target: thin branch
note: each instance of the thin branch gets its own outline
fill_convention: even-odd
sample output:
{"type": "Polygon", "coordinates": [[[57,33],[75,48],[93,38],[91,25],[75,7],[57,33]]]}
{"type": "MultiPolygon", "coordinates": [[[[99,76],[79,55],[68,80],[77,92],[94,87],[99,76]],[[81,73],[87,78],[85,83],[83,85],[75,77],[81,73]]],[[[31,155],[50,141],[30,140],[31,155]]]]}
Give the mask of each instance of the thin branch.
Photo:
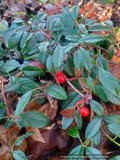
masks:
{"type": "Polygon", "coordinates": [[[45,35],[47,34],[40,29],[36,29],[39,31],[50,40],[52,39],[47,35],[45,35]]]}
{"type": "Polygon", "coordinates": [[[67,78],[66,79],[67,82],[79,95],[83,98],[86,96],[80,92],[71,84],[67,78]]]}

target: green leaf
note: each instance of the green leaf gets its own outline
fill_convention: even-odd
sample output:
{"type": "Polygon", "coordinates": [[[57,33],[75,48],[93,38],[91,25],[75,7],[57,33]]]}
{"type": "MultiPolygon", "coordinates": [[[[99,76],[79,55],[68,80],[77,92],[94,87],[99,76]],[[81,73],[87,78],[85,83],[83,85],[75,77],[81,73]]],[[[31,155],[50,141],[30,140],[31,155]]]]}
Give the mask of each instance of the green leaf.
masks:
{"type": "Polygon", "coordinates": [[[101,35],[99,35],[95,34],[97,35],[93,34],[91,35],[85,36],[79,40],[79,43],[96,43],[102,41],[107,39],[105,37],[101,35]]]}
{"type": "Polygon", "coordinates": [[[89,87],[89,90],[90,88],[93,93],[94,93],[94,91],[93,82],[92,84],[93,79],[89,76],[87,79],[87,83],[89,87]]]}
{"type": "Polygon", "coordinates": [[[52,27],[51,30],[54,31],[61,31],[63,27],[63,25],[60,19],[57,19],[55,23],[52,27]]]}
{"type": "Polygon", "coordinates": [[[79,6],[75,6],[75,4],[72,8],[73,12],[74,10],[75,16],[75,21],[77,19],[80,9],[80,7],[79,6]]]}
{"type": "Polygon", "coordinates": [[[63,26],[63,28],[70,28],[68,30],[73,28],[73,21],[70,15],[70,12],[66,12],[68,13],[65,13],[62,20],[63,26]]]}
{"type": "Polygon", "coordinates": [[[64,56],[63,50],[61,46],[62,45],[58,45],[55,50],[53,54],[53,63],[56,68],[59,68],[62,64],[64,56]]]}
{"type": "Polygon", "coordinates": [[[120,156],[116,156],[114,157],[113,157],[109,160],[119,160],[120,158],[120,156]]]}
{"type": "Polygon", "coordinates": [[[98,97],[105,102],[108,102],[108,98],[104,90],[102,90],[104,89],[99,86],[95,86],[95,91],[98,97]]]}
{"type": "Polygon", "coordinates": [[[74,76],[74,65],[73,60],[69,55],[66,62],[66,66],[67,72],[70,76],[74,76]]]}
{"type": "Polygon", "coordinates": [[[4,63],[4,61],[2,59],[0,62],[0,68],[4,63]]]}
{"type": "Polygon", "coordinates": [[[82,120],[81,115],[79,110],[77,110],[75,114],[77,126],[78,127],[76,128],[81,130],[82,126],[82,120]]]}
{"type": "Polygon", "coordinates": [[[36,134],[34,132],[30,131],[29,131],[24,135],[20,137],[20,138],[16,140],[14,144],[17,146],[21,146],[22,144],[22,142],[23,140],[31,135],[36,134]]]}
{"type": "Polygon", "coordinates": [[[82,160],[83,160],[84,155],[84,151],[83,153],[84,149],[82,145],[80,145],[76,147],[72,149],[72,150],[69,154],[67,160],[79,160],[77,159],[82,160]],[[79,158],[79,156],[80,156],[80,157],[79,158]],[[71,158],[70,159],[70,157],[71,157],[71,158]]]}
{"type": "Polygon", "coordinates": [[[21,88],[22,82],[16,81],[18,82],[8,84],[8,85],[5,90],[6,91],[12,91],[18,89],[20,86],[21,88]]]}
{"type": "Polygon", "coordinates": [[[108,127],[107,128],[114,134],[118,137],[120,138],[120,124],[110,124],[106,126],[108,127]]]}
{"type": "Polygon", "coordinates": [[[92,66],[89,54],[84,48],[81,48],[80,51],[81,55],[82,53],[83,61],[83,66],[87,69],[85,70],[90,71],[92,66]]]}
{"type": "Polygon", "coordinates": [[[96,145],[98,145],[100,142],[100,131],[98,131],[92,138],[93,143],[96,145]]]}
{"type": "Polygon", "coordinates": [[[64,38],[70,41],[75,42],[79,41],[80,37],[81,36],[75,35],[69,35],[64,38]]]}
{"type": "Polygon", "coordinates": [[[119,88],[118,83],[116,79],[113,75],[106,71],[102,69],[99,69],[99,78],[103,86],[110,92],[114,95],[117,96],[119,93],[119,88]]]}
{"type": "Polygon", "coordinates": [[[93,137],[98,131],[101,125],[101,122],[102,118],[98,116],[92,120],[88,125],[86,129],[86,131],[85,136],[87,140],[93,137]]]}
{"type": "Polygon", "coordinates": [[[0,21],[0,31],[3,31],[7,29],[7,27],[4,23],[0,21]]]}
{"type": "Polygon", "coordinates": [[[2,57],[3,56],[7,56],[8,55],[6,51],[1,47],[0,48],[0,56],[2,57]]]}
{"type": "Polygon", "coordinates": [[[117,96],[115,96],[111,93],[105,89],[106,90],[104,90],[107,96],[109,102],[114,103],[112,104],[120,105],[120,94],[117,96]]]}
{"type": "Polygon", "coordinates": [[[73,108],[75,106],[76,102],[80,101],[81,100],[81,96],[76,92],[74,92],[70,93],[67,97],[67,100],[63,101],[62,105],[62,109],[66,109],[73,108]]]}
{"type": "Polygon", "coordinates": [[[35,100],[39,103],[44,103],[45,100],[43,99],[37,99],[35,100]]]}
{"type": "Polygon", "coordinates": [[[106,31],[111,30],[111,27],[100,24],[95,24],[88,30],[91,31],[106,31]]]}
{"type": "Polygon", "coordinates": [[[62,117],[62,127],[63,129],[67,129],[71,124],[74,118],[75,117],[69,118],[62,117]]]}
{"type": "Polygon", "coordinates": [[[46,66],[48,71],[51,71],[52,65],[52,61],[53,59],[51,54],[50,57],[49,55],[46,61],[46,66]]]}
{"type": "Polygon", "coordinates": [[[6,117],[1,114],[0,115],[0,120],[6,118],[6,117]]]}
{"type": "Polygon", "coordinates": [[[39,54],[38,61],[41,62],[46,68],[46,61],[48,56],[47,53],[44,53],[40,52],[39,54]]]}
{"type": "Polygon", "coordinates": [[[72,138],[73,137],[79,138],[79,133],[78,129],[74,128],[70,128],[72,129],[68,130],[68,136],[69,134],[72,138]]]}
{"type": "Polygon", "coordinates": [[[88,147],[85,147],[86,154],[90,159],[91,160],[105,160],[105,159],[101,153],[101,152],[94,148],[90,146],[86,146],[88,147]]]}
{"type": "Polygon", "coordinates": [[[112,58],[114,54],[114,46],[112,46],[109,50],[107,55],[109,60],[112,59],[112,58]]]}
{"type": "Polygon", "coordinates": [[[30,111],[25,113],[21,115],[20,114],[20,118],[28,123],[29,126],[36,128],[42,128],[50,124],[50,120],[46,117],[48,116],[46,116],[42,113],[38,111],[30,111]]]}
{"type": "Polygon", "coordinates": [[[58,99],[66,100],[67,99],[67,95],[65,91],[61,86],[55,85],[51,85],[51,86],[47,88],[47,93],[51,96],[58,99]]]}
{"type": "Polygon", "coordinates": [[[101,55],[99,55],[98,60],[98,66],[103,69],[107,71],[108,71],[108,64],[105,58],[101,55]]]}
{"type": "Polygon", "coordinates": [[[44,35],[40,32],[36,32],[37,40],[38,42],[42,42],[44,39],[44,35]]]}
{"type": "Polygon", "coordinates": [[[116,0],[100,0],[100,2],[109,3],[111,3],[115,1],[116,0]]]}
{"type": "Polygon", "coordinates": [[[47,52],[48,49],[46,48],[49,46],[49,42],[48,41],[46,42],[40,43],[40,44],[39,48],[40,52],[47,52]]]}
{"type": "Polygon", "coordinates": [[[22,151],[18,150],[14,150],[13,152],[13,156],[15,160],[19,160],[17,159],[22,160],[28,160],[26,156],[22,151]]]}
{"type": "Polygon", "coordinates": [[[29,127],[29,126],[26,121],[20,120],[19,120],[15,123],[17,123],[18,127],[22,128],[23,127],[29,127]]]}
{"type": "Polygon", "coordinates": [[[17,118],[24,109],[27,104],[29,101],[32,95],[32,90],[27,92],[21,97],[21,98],[18,103],[15,111],[15,117],[17,118]]]}
{"type": "Polygon", "coordinates": [[[0,109],[2,109],[7,106],[5,103],[0,103],[0,109]]]}
{"type": "Polygon", "coordinates": [[[24,94],[29,91],[38,87],[36,83],[33,81],[27,78],[18,78],[17,77],[16,82],[22,82],[22,85],[17,89],[16,90],[17,93],[20,94],[24,94]]]}
{"type": "Polygon", "coordinates": [[[5,124],[4,126],[6,130],[7,129],[12,125],[13,121],[11,121],[8,119],[5,124]]]}
{"type": "Polygon", "coordinates": [[[75,46],[76,46],[80,43],[69,43],[67,46],[63,47],[64,54],[68,53],[71,49],[75,48],[75,46]]]}
{"type": "Polygon", "coordinates": [[[120,124],[120,115],[115,114],[113,115],[104,116],[103,119],[105,121],[109,124],[120,124]]]}
{"type": "Polygon", "coordinates": [[[8,45],[9,49],[11,49],[15,48],[18,44],[20,40],[22,35],[22,31],[18,32],[14,37],[10,37],[8,41],[8,45]]]}
{"type": "Polygon", "coordinates": [[[74,64],[78,71],[81,71],[83,67],[83,58],[81,53],[79,52],[81,51],[77,51],[74,55],[73,62],[74,60],[74,64]]]}
{"type": "Polygon", "coordinates": [[[60,32],[60,34],[64,36],[73,35],[78,35],[78,32],[77,31],[73,29],[63,28],[60,32]]]}
{"type": "Polygon", "coordinates": [[[39,75],[44,71],[42,69],[34,66],[26,66],[22,68],[23,73],[27,76],[30,77],[34,77],[39,75]]]}
{"type": "Polygon", "coordinates": [[[90,104],[90,105],[95,113],[96,113],[101,116],[105,115],[104,114],[104,109],[103,108],[97,101],[93,100],[89,100],[90,104]]]}
{"type": "Polygon", "coordinates": [[[12,59],[10,60],[9,60],[2,65],[1,70],[2,72],[7,73],[8,73],[13,70],[19,67],[20,65],[16,60],[12,59]]]}

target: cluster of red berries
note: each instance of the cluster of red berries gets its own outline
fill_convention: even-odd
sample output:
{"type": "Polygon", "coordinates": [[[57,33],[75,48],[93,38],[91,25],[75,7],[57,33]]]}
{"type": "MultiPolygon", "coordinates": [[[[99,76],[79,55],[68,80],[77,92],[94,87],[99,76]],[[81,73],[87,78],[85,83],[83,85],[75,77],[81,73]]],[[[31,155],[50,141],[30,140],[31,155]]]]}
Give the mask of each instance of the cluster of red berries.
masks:
{"type": "Polygon", "coordinates": [[[64,75],[63,76],[61,71],[58,72],[57,70],[57,79],[59,83],[64,83],[66,79],[64,75]]]}
{"type": "Polygon", "coordinates": [[[85,107],[83,107],[79,109],[81,116],[86,117],[89,115],[89,109],[85,107]]]}

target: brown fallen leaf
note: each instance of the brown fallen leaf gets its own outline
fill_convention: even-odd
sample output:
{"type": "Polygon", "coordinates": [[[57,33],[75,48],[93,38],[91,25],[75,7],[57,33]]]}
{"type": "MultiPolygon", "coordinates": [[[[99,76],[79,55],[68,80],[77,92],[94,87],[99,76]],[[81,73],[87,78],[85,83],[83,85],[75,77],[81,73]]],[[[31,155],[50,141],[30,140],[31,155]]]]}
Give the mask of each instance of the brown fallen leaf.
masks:
{"type": "Polygon", "coordinates": [[[36,134],[31,135],[30,137],[37,141],[44,143],[46,142],[44,140],[40,133],[39,129],[37,128],[29,127],[25,129],[27,130],[25,131],[31,131],[35,133],[36,134]]]}

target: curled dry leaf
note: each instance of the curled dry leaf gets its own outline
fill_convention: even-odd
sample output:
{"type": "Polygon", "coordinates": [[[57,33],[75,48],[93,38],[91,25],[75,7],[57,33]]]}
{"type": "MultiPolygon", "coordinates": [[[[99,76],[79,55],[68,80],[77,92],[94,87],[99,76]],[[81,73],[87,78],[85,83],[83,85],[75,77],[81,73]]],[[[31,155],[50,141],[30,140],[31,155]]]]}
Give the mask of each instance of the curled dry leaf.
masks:
{"type": "Polygon", "coordinates": [[[45,142],[41,134],[40,133],[39,129],[37,128],[30,127],[26,128],[26,131],[31,131],[35,133],[36,134],[31,135],[30,137],[37,141],[44,143],[45,143],[45,142]]]}

